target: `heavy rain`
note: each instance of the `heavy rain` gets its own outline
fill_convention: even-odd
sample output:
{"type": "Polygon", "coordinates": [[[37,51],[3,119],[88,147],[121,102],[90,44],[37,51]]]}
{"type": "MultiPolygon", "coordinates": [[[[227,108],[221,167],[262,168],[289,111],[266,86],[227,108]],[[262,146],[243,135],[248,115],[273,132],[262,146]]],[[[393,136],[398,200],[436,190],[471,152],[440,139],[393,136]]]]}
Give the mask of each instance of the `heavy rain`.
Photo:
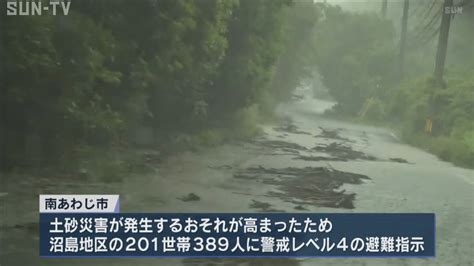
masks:
{"type": "Polygon", "coordinates": [[[474,0],[74,0],[58,3],[47,1],[14,0],[0,2],[0,88],[0,265],[302,265],[474,265],[474,0]],[[191,213],[434,213],[436,217],[436,256],[432,258],[139,258],[43,258],[39,256],[38,198],[39,194],[119,194],[121,212],[191,213]]]}

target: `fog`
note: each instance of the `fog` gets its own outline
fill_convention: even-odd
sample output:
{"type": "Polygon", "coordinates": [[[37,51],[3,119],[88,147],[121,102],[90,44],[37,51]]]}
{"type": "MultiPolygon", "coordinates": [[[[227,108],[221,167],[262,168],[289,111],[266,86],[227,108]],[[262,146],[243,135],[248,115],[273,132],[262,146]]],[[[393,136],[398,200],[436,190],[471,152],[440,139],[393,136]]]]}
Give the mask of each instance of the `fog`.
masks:
{"type": "Polygon", "coordinates": [[[283,0],[71,0],[67,9],[58,7],[56,11],[25,9],[29,1],[2,2],[0,21],[1,108],[0,127],[0,265],[123,265],[151,263],[157,265],[473,265],[474,200],[474,2],[467,0],[377,0],[367,1],[329,0],[325,1],[283,0]],[[120,212],[203,213],[267,212],[290,213],[436,213],[436,257],[427,259],[337,258],[234,259],[230,258],[77,259],[63,258],[48,259],[39,257],[38,198],[39,194],[120,194],[120,212]]]}

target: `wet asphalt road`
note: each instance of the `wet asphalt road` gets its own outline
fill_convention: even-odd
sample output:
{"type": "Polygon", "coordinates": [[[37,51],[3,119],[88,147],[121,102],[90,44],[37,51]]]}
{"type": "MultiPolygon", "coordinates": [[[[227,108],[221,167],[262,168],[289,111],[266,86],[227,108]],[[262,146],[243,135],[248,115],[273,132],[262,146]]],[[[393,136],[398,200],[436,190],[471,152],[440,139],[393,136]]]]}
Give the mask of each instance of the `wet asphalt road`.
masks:
{"type": "Polygon", "coordinates": [[[1,232],[0,265],[132,265],[246,265],[474,265],[474,171],[456,167],[451,164],[438,160],[435,156],[400,142],[390,130],[327,119],[320,114],[333,103],[307,98],[280,105],[278,109],[279,116],[290,118],[299,131],[310,134],[301,134],[276,131],[274,125],[262,125],[265,140],[278,140],[298,144],[309,149],[319,144],[327,145],[333,142],[343,142],[355,150],[377,158],[377,160],[313,161],[295,160],[293,155],[269,148],[258,147],[254,142],[233,143],[197,152],[186,152],[169,158],[155,167],[157,171],[146,174],[138,174],[117,182],[105,182],[93,179],[72,178],[40,178],[32,176],[17,176],[6,178],[5,187],[0,188],[1,213],[0,220],[1,232]],[[121,194],[121,212],[247,212],[262,211],[255,207],[255,202],[263,202],[272,209],[291,212],[435,212],[437,222],[437,257],[433,259],[291,259],[275,260],[187,259],[41,259],[38,255],[38,238],[37,233],[38,209],[37,194],[87,194],[108,193],[121,194]],[[359,185],[345,185],[341,188],[356,195],[353,209],[328,208],[315,205],[304,205],[305,210],[295,210],[296,205],[281,198],[267,196],[272,191],[278,191],[278,187],[255,180],[243,180],[232,177],[235,170],[254,166],[273,167],[290,167],[322,166],[365,175],[372,178],[359,185]],[[343,140],[314,137],[321,133],[321,129],[336,130],[343,140]],[[201,198],[197,201],[183,201],[177,198],[193,193],[201,198]],[[394,162],[389,158],[401,158],[409,163],[394,162]]]}

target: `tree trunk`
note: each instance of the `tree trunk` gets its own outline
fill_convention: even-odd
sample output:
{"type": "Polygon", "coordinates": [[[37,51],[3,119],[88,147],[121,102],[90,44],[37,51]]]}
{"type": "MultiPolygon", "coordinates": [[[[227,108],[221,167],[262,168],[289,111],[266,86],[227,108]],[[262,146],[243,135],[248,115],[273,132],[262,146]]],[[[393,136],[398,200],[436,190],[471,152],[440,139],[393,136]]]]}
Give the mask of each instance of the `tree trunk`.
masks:
{"type": "Polygon", "coordinates": [[[448,9],[453,6],[453,0],[445,0],[443,5],[442,16],[438,44],[436,58],[435,68],[434,75],[435,79],[438,83],[442,83],[443,79],[444,69],[447,51],[448,40],[449,32],[450,27],[451,15],[448,9]]]}
{"type": "Polygon", "coordinates": [[[401,24],[400,46],[399,57],[398,74],[399,80],[400,82],[403,78],[404,74],[404,68],[405,50],[406,42],[407,28],[408,18],[409,4],[409,0],[404,0],[403,10],[403,14],[401,24]]]}

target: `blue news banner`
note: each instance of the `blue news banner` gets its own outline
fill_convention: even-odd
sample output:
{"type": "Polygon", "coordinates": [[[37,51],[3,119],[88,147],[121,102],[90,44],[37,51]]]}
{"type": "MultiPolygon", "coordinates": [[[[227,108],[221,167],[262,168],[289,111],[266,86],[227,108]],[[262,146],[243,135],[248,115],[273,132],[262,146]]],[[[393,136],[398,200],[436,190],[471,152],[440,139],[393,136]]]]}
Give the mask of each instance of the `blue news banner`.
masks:
{"type": "Polygon", "coordinates": [[[331,213],[324,214],[286,213],[227,213],[223,214],[211,213],[206,214],[196,213],[76,213],[40,213],[40,255],[44,257],[435,257],[435,215],[431,213],[415,214],[387,214],[365,213],[337,214],[331,213]]]}

